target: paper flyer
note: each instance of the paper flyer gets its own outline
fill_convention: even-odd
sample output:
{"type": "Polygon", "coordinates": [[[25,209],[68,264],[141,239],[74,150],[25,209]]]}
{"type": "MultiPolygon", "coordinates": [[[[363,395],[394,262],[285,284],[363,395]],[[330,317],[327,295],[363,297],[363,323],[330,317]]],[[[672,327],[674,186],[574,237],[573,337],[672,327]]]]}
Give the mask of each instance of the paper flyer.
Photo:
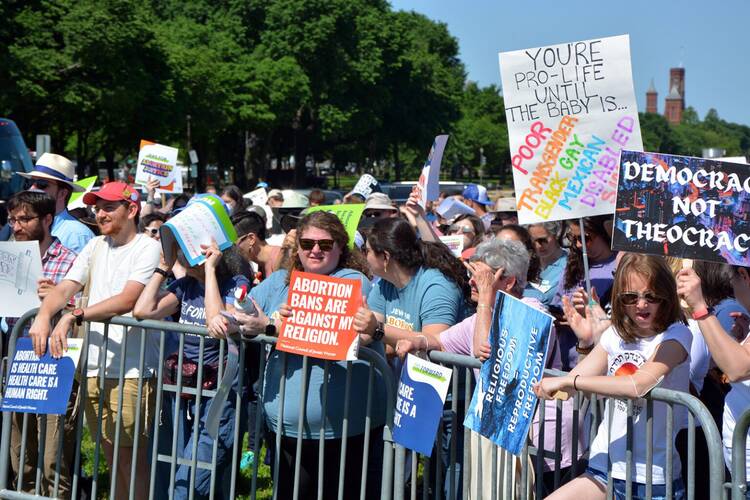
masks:
{"type": "Polygon", "coordinates": [[[614,213],[620,149],[643,150],[636,99],[634,94],[628,34],[500,53],[499,60],[519,223],[524,224],[614,213]]]}
{"type": "Polygon", "coordinates": [[[440,241],[448,247],[451,251],[455,257],[460,258],[462,254],[463,250],[464,243],[464,239],[463,235],[445,235],[439,237],[440,241]]]}
{"type": "Polygon", "coordinates": [[[280,329],[276,349],[291,353],[329,360],[357,360],[359,337],[352,327],[354,316],[362,303],[361,281],[354,279],[337,278],[318,274],[293,271],[289,283],[288,303],[294,314],[284,321],[280,329]]]}
{"type": "Polygon", "coordinates": [[[440,169],[443,153],[449,137],[449,135],[437,135],[434,140],[418,181],[417,185],[420,193],[420,204],[424,209],[426,206],[426,202],[438,199],[440,193],[439,188],[439,181],[440,169]]]}
{"type": "Polygon", "coordinates": [[[423,455],[431,456],[439,421],[443,413],[443,409],[453,369],[436,364],[413,355],[408,354],[401,373],[394,415],[393,438],[396,443],[423,455]]]}
{"type": "Polygon", "coordinates": [[[84,188],[86,190],[83,192],[74,192],[72,193],[67,206],[67,210],[72,210],[76,208],[82,208],[86,206],[83,202],[83,195],[91,191],[95,184],[99,176],[89,176],[74,183],[84,188]]]}
{"type": "Polygon", "coordinates": [[[553,317],[503,292],[498,292],[489,335],[492,357],[483,363],[470,406],[463,424],[516,456],[520,455],[534,416],[537,400],[532,388],[543,376],[550,333],[553,325],[553,317]]]}
{"type": "Polygon", "coordinates": [[[160,183],[160,189],[166,192],[174,192],[177,177],[182,175],[177,167],[178,149],[144,140],[141,140],[136,170],[135,183],[145,185],[151,179],[159,179],[160,183]]]}
{"type": "Polygon", "coordinates": [[[7,242],[0,242],[0,317],[20,317],[29,310],[38,307],[40,303],[37,293],[37,282],[43,275],[40,251],[38,241],[11,241],[7,242]]]}
{"type": "Polygon", "coordinates": [[[201,194],[191,199],[185,209],[173,217],[160,228],[161,242],[165,257],[168,263],[174,263],[176,256],[176,244],[178,244],[191,267],[202,264],[206,259],[202,254],[201,245],[210,245],[213,237],[221,251],[227,249],[236,241],[237,237],[225,205],[218,196],[210,194],[201,194]]]}
{"type": "Polygon", "coordinates": [[[664,154],[622,151],[612,247],[616,250],[710,261],[750,267],[750,230],[746,222],[750,216],[750,171],[746,165],[718,160],[664,154]]]}
{"type": "Polygon", "coordinates": [[[341,204],[337,205],[325,205],[307,208],[303,212],[304,215],[318,211],[324,211],[332,213],[338,217],[345,227],[349,238],[349,248],[354,248],[354,237],[366,204],[341,204]]]}
{"type": "Polygon", "coordinates": [[[258,206],[263,206],[267,204],[268,197],[265,189],[261,187],[243,195],[243,197],[251,200],[253,205],[258,206]]]}
{"type": "Polygon", "coordinates": [[[83,339],[67,339],[68,349],[62,358],[58,359],[53,358],[48,349],[40,359],[34,352],[31,338],[23,337],[18,339],[14,356],[11,362],[3,399],[0,405],[0,411],[10,411],[24,413],[62,415],[66,414],[76,369],[80,358],[83,339]]]}
{"type": "Polygon", "coordinates": [[[452,197],[448,197],[442,201],[436,210],[440,216],[447,220],[451,220],[457,216],[465,214],[476,215],[476,211],[467,205],[452,197]]]}
{"type": "Polygon", "coordinates": [[[351,192],[356,194],[360,194],[365,199],[374,192],[381,192],[380,187],[377,180],[372,175],[368,174],[363,174],[359,179],[355,185],[351,192]]]}

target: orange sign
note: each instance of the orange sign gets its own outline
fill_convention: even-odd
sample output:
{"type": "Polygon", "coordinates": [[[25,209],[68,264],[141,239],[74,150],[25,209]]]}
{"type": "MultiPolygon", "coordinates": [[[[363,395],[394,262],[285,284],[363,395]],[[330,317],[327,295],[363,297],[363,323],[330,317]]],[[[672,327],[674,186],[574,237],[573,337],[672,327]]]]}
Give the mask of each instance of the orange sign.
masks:
{"type": "Polygon", "coordinates": [[[292,316],[283,322],[276,345],[277,350],[328,360],[356,360],[359,338],[352,327],[354,316],[362,303],[361,290],[361,282],[356,279],[337,278],[323,275],[295,271],[291,273],[288,298],[288,303],[293,312],[292,316]]]}

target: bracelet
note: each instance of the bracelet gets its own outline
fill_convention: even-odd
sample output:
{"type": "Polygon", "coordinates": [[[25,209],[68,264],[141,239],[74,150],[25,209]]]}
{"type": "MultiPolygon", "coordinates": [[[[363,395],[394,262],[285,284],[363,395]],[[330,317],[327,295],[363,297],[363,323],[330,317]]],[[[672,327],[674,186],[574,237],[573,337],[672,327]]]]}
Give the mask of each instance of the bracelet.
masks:
{"type": "Polygon", "coordinates": [[[594,348],[594,344],[590,344],[592,345],[586,347],[582,347],[579,345],[579,341],[577,341],[575,347],[576,351],[580,354],[581,354],[585,355],[590,353],[593,349],[594,348]]]}
{"type": "Polygon", "coordinates": [[[482,308],[491,309],[491,306],[490,306],[486,304],[478,303],[476,307],[478,309],[482,308]]]}
{"type": "Polygon", "coordinates": [[[576,383],[577,382],[577,378],[581,375],[578,374],[576,375],[575,376],[573,382],[573,389],[576,391],[578,391],[576,383]]]}

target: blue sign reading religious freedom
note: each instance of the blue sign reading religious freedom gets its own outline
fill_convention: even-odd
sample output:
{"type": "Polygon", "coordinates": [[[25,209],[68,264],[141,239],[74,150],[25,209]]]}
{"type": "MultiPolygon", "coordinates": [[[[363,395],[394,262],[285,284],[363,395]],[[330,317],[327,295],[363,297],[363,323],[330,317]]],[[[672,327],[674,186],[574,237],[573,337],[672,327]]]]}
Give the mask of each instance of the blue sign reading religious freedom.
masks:
{"type": "Polygon", "coordinates": [[[431,455],[439,420],[442,416],[444,404],[453,370],[409,354],[403,367],[401,373],[394,416],[393,438],[395,442],[405,447],[427,456],[431,455]]]}
{"type": "Polygon", "coordinates": [[[0,410],[27,413],[65,415],[76,369],[80,357],[83,339],[67,339],[68,349],[63,358],[57,359],[53,358],[48,349],[40,359],[34,352],[31,339],[26,337],[17,340],[15,355],[11,363],[5,391],[0,410]]]}
{"type": "Polygon", "coordinates": [[[464,422],[465,426],[489,439],[499,446],[517,456],[521,453],[534,415],[537,399],[531,387],[543,376],[549,338],[553,320],[551,316],[505,293],[498,292],[489,337],[492,355],[482,365],[471,403],[464,422]]]}

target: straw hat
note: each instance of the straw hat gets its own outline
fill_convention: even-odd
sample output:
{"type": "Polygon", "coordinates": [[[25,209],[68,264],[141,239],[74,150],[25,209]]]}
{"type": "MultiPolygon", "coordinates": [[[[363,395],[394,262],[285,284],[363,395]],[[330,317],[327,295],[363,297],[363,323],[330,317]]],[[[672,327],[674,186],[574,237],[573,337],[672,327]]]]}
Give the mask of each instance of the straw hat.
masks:
{"type": "Polygon", "coordinates": [[[73,163],[66,158],[60,155],[49,153],[43,153],[37,161],[34,170],[28,173],[17,172],[20,176],[30,179],[41,179],[54,181],[68,185],[74,192],[84,192],[85,188],[74,183],[75,173],[75,169],[73,163]]]}

